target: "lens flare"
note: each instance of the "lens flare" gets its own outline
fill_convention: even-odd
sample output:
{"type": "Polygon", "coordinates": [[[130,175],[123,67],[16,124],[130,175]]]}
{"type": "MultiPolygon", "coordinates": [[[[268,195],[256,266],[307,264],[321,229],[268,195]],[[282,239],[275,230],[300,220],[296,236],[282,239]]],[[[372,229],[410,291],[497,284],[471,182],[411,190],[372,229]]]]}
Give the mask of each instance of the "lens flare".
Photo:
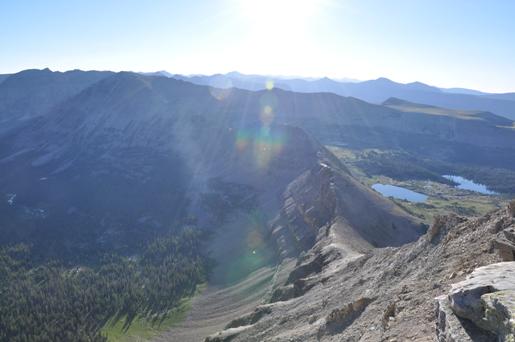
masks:
{"type": "Polygon", "coordinates": [[[236,147],[239,152],[243,152],[246,148],[249,143],[250,139],[250,135],[244,130],[239,130],[236,134],[236,139],[235,143],[236,147]]]}
{"type": "Polygon", "coordinates": [[[283,133],[277,129],[272,129],[278,102],[276,95],[272,92],[264,92],[260,98],[260,105],[259,118],[262,126],[238,130],[235,135],[235,146],[237,151],[242,154],[251,155],[257,169],[264,170],[268,168],[275,157],[281,153],[284,145],[283,133]]]}
{"type": "Polygon", "coordinates": [[[213,83],[209,85],[209,91],[211,95],[212,96],[216,99],[220,101],[224,100],[225,99],[231,94],[233,86],[232,81],[229,79],[225,79],[215,82],[211,82],[213,83]]]}
{"type": "Polygon", "coordinates": [[[268,80],[267,82],[266,80],[265,86],[267,90],[272,90],[274,87],[274,81],[272,80],[268,80]]]}
{"type": "Polygon", "coordinates": [[[275,110],[277,109],[278,101],[277,97],[275,96],[274,92],[269,92],[267,91],[261,96],[259,101],[260,101],[261,108],[269,107],[275,110]]]}
{"type": "Polygon", "coordinates": [[[272,123],[274,119],[274,115],[272,106],[266,105],[263,109],[260,115],[261,122],[266,126],[270,126],[272,123]]]}
{"type": "Polygon", "coordinates": [[[227,98],[230,94],[232,90],[232,88],[225,88],[227,89],[209,87],[209,91],[211,95],[212,96],[219,101],[221,101],[227,98]]]}
{"type": "Polygon", "coordinates": [[[226,268],[220,269],[216,275],[224,284],[229,284],[242,279],[250,274],[254,271],[274,261],[276,256],[274,248],[266,242],[268,229],[266,224],[267,220],[265,215],[257,209],[255,209],[245,214],[238,223],[239,232],[242,232],[241,237],[236,237],[242,239],[241,243],[239,247],[231,250],[231,257],[226,268]]]}
{"type": "Polygon", "coordinates": [[[258,249],[262,246],[264,242],[261,230],[257,227],[249,233],[247,237],[247,244],[250,250],[252,250],[252,254],[256,254],[256,249],[258,249]]]}
{"type": "Polygon", "coordinates": [[[238,130],[235,135],[235,144],[236,150],[240,153],[250,153],[257,169],[264,170],[268,168],[272,160],[282,152],[284,144],[284,138],[282,133],[274,131],[268,125],[264,125],[257,129],[238,130]]]}

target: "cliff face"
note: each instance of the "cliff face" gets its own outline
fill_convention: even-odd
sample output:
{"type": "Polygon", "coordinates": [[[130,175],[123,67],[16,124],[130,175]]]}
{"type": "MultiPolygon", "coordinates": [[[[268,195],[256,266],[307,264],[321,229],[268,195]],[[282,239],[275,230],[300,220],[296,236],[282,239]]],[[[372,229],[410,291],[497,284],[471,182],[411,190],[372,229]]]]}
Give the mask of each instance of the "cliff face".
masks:
{"type": "Polygon", "coordinates": [[[279,215],[271,224],[272,234],[278,242],[280,253],[283,257],[290,256],[295,256],[302,251],[306,251],[315,244],[317,236],[322,228],[327,230],[326,234],[333,234],[332,238],[348,251],[359,253],[367,251],[374,247],[397,246],[414,240],[423,233],[424,228],[416,223],[413,219],[390,202],[386,201],[377,194],[358,182],[342,167],[338,163],[322,160],[303,173],[287,186],[283,194],[282,208],[279,215]]]}

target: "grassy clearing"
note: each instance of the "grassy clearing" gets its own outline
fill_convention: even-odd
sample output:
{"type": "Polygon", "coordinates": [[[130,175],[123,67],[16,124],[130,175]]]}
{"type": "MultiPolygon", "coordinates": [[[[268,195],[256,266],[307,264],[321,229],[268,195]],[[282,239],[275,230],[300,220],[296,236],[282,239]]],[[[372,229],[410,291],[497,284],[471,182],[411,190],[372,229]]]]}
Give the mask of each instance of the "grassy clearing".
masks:
{"type": "Polygon", "coordinates": [[[192,301],[193,297],[203,292],[207,285],[203,284],[197,287],[195,294],[191,297],[183,298],[179,303],[177,307],[169,311],[163,318],[157,319],[150,317],[143,317],[139,316],[134,319],[128,327],[125,326],[126,318],[114,319],[108,321],[102,330],[102,334],[107,336],[109,342],[135,342],[146,341],[162,332],[171,328],[183,322],[191,308],[192,301]]]}
{"type": "Polygon", "coordinates": [[[397,204],[413,215],[422,219],[424,223],[430,224],[435,216],[453,213],[464,216],[481,216],[499,207],[500,205],[498,201],[482,198],[486,196],[466,196],[468,197],[457,200],[450,198],[433,198],[429,197],[428,201],[424,203],[413,203],[401,200],[394,200],[397,204]]]}
{"type": "MultiPolygon", "coordinates": [[[[376,175],[372,176],[368,175],[366,171],[358,167],[359,156],[355,151],[342,147],[328,146],[329,150],[345,163],[353,175],[361,181],[364,185],[370,186],[376,183],[389,184],[400,186],[428,196],[428,200],[423,203],[413,203],[405,200],[391,199],[411,214],[419,218],[425,223],[430,224],[433,220],[434,216],[452,213],[465,216],[480,216],[502,206],[506,199],[502,196],[491,196],[479,194],[471,191],[463,190],[444,184],[435,181],[417,180],[398,180],[382,175],[376,175]]],[[[375,152],[381,152],[379,149],[375,152]]]]}

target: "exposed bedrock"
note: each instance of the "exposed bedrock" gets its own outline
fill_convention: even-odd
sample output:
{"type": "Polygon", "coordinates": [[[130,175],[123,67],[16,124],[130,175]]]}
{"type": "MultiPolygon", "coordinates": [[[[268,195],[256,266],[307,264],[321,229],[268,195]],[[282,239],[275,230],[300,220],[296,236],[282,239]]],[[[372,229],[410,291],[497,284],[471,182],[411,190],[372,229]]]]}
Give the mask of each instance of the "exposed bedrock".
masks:
{"type": "Polygon", "coordinates": [[[464,281],[453,284],[448,296],[437,297],[437,332],[438,340],[442,342],[461,341],[515,341],[515,262],[500,262],[475,269],[464,281]]]}
{"type": "Polygon", "coordinates": [[[295,257],[301,252],[310,249],[316,242],[321,228],[325,226],[327,235],[335,230],[337,235],[344,236],[346,245],[351,249],[357,252],[364,252],[374,247],[398,246],[415,240],[424,232],[424,228],[394,204],[357,181],[346,170],[322,162],[307,170],[290,183],[283,194],[283,205],[280,213],[271,224],[272,234],[277,242],[281,257],[295,257]]]}

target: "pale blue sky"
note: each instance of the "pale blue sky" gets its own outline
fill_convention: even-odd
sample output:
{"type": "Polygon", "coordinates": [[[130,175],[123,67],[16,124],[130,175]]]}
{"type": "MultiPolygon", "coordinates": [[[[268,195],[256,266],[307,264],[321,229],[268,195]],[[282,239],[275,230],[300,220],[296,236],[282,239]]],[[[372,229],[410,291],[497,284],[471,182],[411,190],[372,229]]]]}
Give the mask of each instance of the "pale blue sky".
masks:
{"type": "Polygon", "coordinates": [[[49,67],[54,70],[84,69],[149,71],[164,70],[174,73],[202,73],[207,74],[237,70],[246,73],[274,74],[340,78],[372,79],[382,76],[401,82],[419,81],[444,87],[467,87],[481,90],[502,92],[515,91],[515,0],[489,0],[388,0],[186,0],[182,1],[160,0],[46,0],[0,0],[0,73],[12,73],[23,69],[49,67]]]}

